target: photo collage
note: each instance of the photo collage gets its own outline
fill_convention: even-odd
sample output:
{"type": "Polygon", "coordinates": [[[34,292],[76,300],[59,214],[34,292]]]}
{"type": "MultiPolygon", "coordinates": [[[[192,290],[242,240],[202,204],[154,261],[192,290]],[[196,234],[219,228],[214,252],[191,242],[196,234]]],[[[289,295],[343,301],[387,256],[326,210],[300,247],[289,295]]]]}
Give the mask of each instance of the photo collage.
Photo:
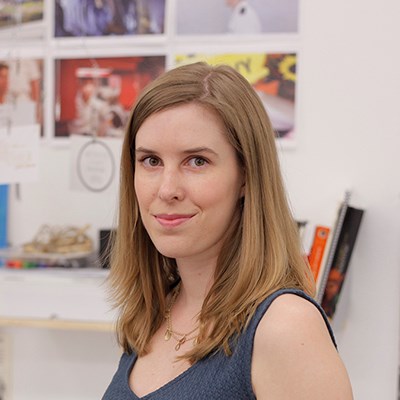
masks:
{"type": "Polygon", "coordinates": [[[7,40],[7,48],[0,51],[0,126],[39,124],[42,138],[61,143],[73,135],[122,138],[131,107],[146,85],[166,70],[184,64],[201,61],[213,64],[227,64],[238,70],[254,86],[270,116],[277,140],[290,146],[296,140],[296,91],[299,36],[298,0],[203,0],[199,2],[184,0],[28,0],[4,0],[0,9],[0,40],[7,40]]]}

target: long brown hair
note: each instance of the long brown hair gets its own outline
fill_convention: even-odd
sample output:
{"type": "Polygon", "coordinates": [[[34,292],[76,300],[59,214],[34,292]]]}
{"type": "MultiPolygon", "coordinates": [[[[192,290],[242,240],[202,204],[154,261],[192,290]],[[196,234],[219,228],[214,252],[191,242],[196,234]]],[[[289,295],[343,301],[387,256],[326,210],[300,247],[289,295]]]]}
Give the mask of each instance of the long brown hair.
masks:
{"type": "Polygon", "coordinates": [[[279,166],[273,129],[260,99],[246,79],[232,68],[224,65],[212,66],[202,63],[196,63],[170,70],[147,87],[134,106],[123,144],[121,166],[120,206],[117,233],[112,253],[110,281],[113,298],[119,310],[117,329],[119,342],[126,352],[135,351],[139,356],[147,353],[149,341],[163,322],[166,306],[166,298],[179,279],[175,261],[160,254],[151,241],[142,223],[134,188],[135,160],[135,139],[138,129],[150,115],[165,109],[191,102],[211,108],[217,112],[225,125],[227,137],[236,151],[245,175],[245,195],[239,207],[240,211],[232,222],[216,266],[213,285],[204,302],[199,316],[200,330],[198,344],[184,356],[192,363],[221,347],[230,355],[229,341],[232,337],[241,332],[262,300],[271,293],[281,288],[298,288],[313,296],[314,286],[308,265],[302,254],[297,227],[289,208],[279,166]]]}

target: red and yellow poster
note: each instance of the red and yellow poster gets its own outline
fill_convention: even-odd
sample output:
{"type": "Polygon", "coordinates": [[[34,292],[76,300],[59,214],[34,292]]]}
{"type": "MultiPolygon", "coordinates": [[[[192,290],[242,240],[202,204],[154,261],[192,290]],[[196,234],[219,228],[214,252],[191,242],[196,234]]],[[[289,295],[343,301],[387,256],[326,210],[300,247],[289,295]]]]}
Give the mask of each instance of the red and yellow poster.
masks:
{"type": "Polygon", "coordinates": [[[293,139],[295,135],[295,98],[296,76],[296,54],[292,53],[276,53],[272,54],[254,53],[237,53],[233,54],[222,54],[206,55],[202,54],[190,55],[176,55],[175,60],[176,66],[182,65],[199,61],[204,61],[212,65],[223,64],[227,64],[234,68],[244,76],[252,85],[261,99],[270,118],[276,134],[276,138],[293,139]]]}

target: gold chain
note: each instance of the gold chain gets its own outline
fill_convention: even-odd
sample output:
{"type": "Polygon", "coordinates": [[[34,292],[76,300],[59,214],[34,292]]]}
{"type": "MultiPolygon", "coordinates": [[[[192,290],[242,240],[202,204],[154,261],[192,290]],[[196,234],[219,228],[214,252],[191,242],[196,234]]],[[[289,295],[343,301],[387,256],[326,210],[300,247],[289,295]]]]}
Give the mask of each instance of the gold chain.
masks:
{"type": "Polygon", "coordinates": [[[199,329],[197,326],[189,332],[185,333],[181,333],[174,331],[172,326],[171,311],[173,306],[180,291],[180,282],[175,289],[172,295],[170,302],[166,311],[165,317],[167,322],[167,328],[164,337],[165,341],[169,341],[171,337],[178,342],[177,343],[174,350],[178,351],[183,344],[188,341],[193,340],[193,345],[197,344],[197,335],[189,336],[199,329]]]}

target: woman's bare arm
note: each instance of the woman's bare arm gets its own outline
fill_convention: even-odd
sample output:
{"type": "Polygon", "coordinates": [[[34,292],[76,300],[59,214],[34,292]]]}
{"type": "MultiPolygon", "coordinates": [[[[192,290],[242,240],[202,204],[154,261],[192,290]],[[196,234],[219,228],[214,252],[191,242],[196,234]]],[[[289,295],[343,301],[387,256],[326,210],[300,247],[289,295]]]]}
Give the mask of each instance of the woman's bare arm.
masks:
{"type": "Polygon", "coordinates": [[[353,399],[350,382],[345,368],[336,349],[333,344],[324,321],[319,311],[312,303],[296,295],[290,294],[284,294],[276,299],[263,317],[257,329],[254,344],[252,366],[252,377],[254,391],[258,400],[349,400],[353,399]]]}

